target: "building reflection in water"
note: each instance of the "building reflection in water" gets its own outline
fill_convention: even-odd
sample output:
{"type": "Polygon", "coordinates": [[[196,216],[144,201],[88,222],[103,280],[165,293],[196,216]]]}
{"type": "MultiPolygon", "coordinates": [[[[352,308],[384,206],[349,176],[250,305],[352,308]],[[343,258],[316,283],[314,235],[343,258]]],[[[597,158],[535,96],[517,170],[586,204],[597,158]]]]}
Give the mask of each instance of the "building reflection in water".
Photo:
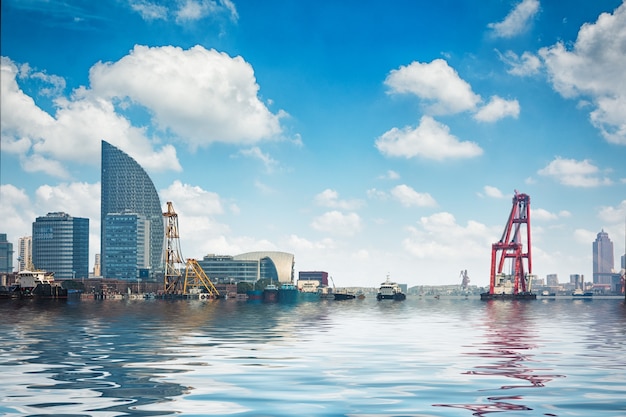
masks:
{"type": "MultiPolygon", "coordinates": [[[[538,347],[535,343],[536,337],[533,328],[535,324],[528,317],[528,309],[532,309],[532,304],[525,301],[509,301],[495,300],[486,302],[485,309],[486,313],[484,342],[468,347],[477,348],[477,351],[467,353],[467,355],[487,360],[488,364],[479,364],[472,369],[462,374],[466,375],[487,376],[509,378],[513,380],[510,384],[501,385],[498,390],[512,390],[522,388],[540,388],[553,379],[564,376],[542,372],[551,370],[547,368],[538,368],[539,363],[531,352],[538,347]]],[[[529,411],[533,409],[519,403],[524,401],[523,395],[507,394],[486,397],[487,403],[459,404],[432,404],[436,406],[466,409],[473,412],[472,416],[483,416],[493,412],[516,411],[529,411]]],[[[544,416],[554,416],[554,414],[545,413],[544,416]]]]}

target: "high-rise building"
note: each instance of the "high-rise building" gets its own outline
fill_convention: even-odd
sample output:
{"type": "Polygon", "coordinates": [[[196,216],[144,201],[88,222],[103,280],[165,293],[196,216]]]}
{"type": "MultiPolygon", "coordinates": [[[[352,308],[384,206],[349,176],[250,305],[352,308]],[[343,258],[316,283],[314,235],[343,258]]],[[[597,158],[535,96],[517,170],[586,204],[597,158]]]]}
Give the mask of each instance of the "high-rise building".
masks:
{"type": "Polygon", "coordinates": [[[94,261],[93,277],[101,277],[101,269],[100,254],[95,254],[94,261]]]}
{"type": "Polygon", "coordinates": [[[613,273],[614,263],[614,253],[613,244],[607,233],[602,230],[597,236],[596,240],[593,243],[593,284],[611,284],[611,278],[613,273]]]}
{"type": "Polygon", "coordinates": [[[549,287],[557,287],[559,284],[558,279],[558,275],[556,274],[548,274],[546,278],[548,288],[549,287]]]}
{"type": "Polygon", "coordinates": [[[162,256],[164,237],[163,214],[159,197],[154,184],[141,166],[132,158],[121,150],[105,141],[102,142],[101,179],[101,275],[106,278],[112,277],[112,271],[118,270],[120,266],[115,264],[115,259],[121,259],[109,256],[109,249],[108,244],[112,242],[112,234],[107,232],[106,218],[108,214],[131,212],[144,217],[149,224],[145,232],[148,236],[149,243],[147,268],[151,270],[150,279],[156,280],[154,273],[162,271],[162,256]]]}
{"type": "Polygon", "coordinates": [[[18,272],[26,269],[32,268],[32,236],[25,236],[18,239],[18,272]]]}
{"type": "Polygon", "coordinates": [[[0,233],[0,273],[9,273],[13,272],[13,256],[14,252],[12,243],[7,241],[7,233],[0,233]]]}
{"type": "Polygon", "coordinates": [[[125,212],[121,213],[110,213],[105,216],[105,229],[104,238],[106,249],[106,257],[104,261],[107,266],[107,278],[113,278],[123,280],[135,280],[139,278],[138,272],[142,269],[147,269],[150,253],[149,229],[150,223],[145,217],[136,213],[125,212]]]}
{"type": "Polygon", "coordinates": [[[89,256],[89,219],[73,217],[63,212],[53,212],[36,219],[32,226],[32,259],[34,267],[54,274],[56,279],[88,278],[89,256]]]}

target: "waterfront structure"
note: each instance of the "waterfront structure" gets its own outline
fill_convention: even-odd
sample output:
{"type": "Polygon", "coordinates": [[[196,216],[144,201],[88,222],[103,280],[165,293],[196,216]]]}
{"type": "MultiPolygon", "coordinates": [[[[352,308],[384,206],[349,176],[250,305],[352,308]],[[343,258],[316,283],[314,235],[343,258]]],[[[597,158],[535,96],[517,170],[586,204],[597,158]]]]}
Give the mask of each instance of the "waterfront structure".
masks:
{"type": "Polygon", "coordinates": [[[260,252],[251,252],[233,256],[225,255],[208,255],[198,262],[208,277],[213,281],[228,283],[247,282],[253,284],[259,280],[267,280],[278,283],[292,283],[294,278],[294,255],[289,253],[273,251],[262,251],[260,252]]]}
{"type": "Polygon", "coordinates": [[[63,212],[53,212],[41,217],[37,217],[32,226],[32,263],[36,269],[44,270],[49,273],[54,273],[55,279],[88,278],[89,238],[89,219],[85,218],[73,217],[63,212]]]}
{"type": "Polygon", "coordinates": [[[614,266],[614,252],[613,243],[606,232],[603,229],[597,236],[596,240],[593,243],[593,284],[611,284],[612,277],[614,266]]]}
{"type": "Polygon", "coordinates": [[[298,278],[298,287],[301,289],[305,282],[316,281],[319,287],[328,287],[328,272],[322,271],[300,271],[298,278]]]}
{"type": "Polygon", "coordinates": [[[13,256],[14,252],[13,247],[13,243],[7,241],[7,233],[0,233],[0,273],[9,273],[13,272],[13,256]]]}
{"type": "Polygon", "coordinates": [[[558,275],[556,274],[548,274],[546,277],[546,282],[548,287],[558,287],[559,284],[558,279],[558,275]]]}
{"type": "Polygon", "coordinates": [[[106,218],[108,214],[131,212],[144,217],[149,224],[145,231],[146,238],[149,242],[148,257],[145,268],[149,271],[146,278],[152,280],[156,279],[155,273],[161,272],[163,263],[162,256],[164,237],[164,227],[160,200],[154,184],[142,167],[131,157],[121,150],[102,140],[101,181],[101,272],[103,277],[107,278],[122,266],[115,263],[119,258],[110,257],[108,244],[112,244],[111,240],[107,241],[106,218]]]}
{"type": "Polygon", "coordinates": [[[109,213],[105,216],[104,239],[107,250],[104,262],[108,265],[106,277],[121,280],[138,280],[140,271],[147,268],[150,255],[149,251],[150,247],[149,235],[150,222],[142,215],[126,211],[121,213],[109,213]]]}
{"type": "Polygon", "coordinates": [[[27,269],[29,269],[32,264],[32,236],[27,236],[18,238],[18,272],[27,269]]]}

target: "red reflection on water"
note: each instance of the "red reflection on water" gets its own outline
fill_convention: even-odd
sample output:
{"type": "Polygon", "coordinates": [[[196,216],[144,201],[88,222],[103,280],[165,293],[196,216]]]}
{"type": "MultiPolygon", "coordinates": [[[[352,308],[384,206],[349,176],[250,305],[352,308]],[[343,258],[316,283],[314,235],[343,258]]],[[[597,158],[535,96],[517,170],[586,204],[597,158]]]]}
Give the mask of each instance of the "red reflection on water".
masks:
{"type": "MultiPolygon", "coordinates": [[[[487,318],[487,329],[485,333],[485,342],[480,344],[477,352],[471,352],[466,355],[495,360],[494,363],[477,365],[474,369],[463,373],[465,375],[491,376],[511,378],[522,381],[527,383],[501,385],[498,389],[505,390],[520,388],[544,387],[547,382],[563,376],[554,374],[536,374],[535,371],[544,371],[550,369],[530,367],[525,364],[535,362],[533,355],[528,353],[538,346],[533,342],[534,336],[532,329],[529,325],[525,312],[529,305],[525,302],[515,302],[489,301],[486,306],[487,318]]],[[[436,406],[468,409],[473,412],[472,416],[483,416],[490,413],[496,412],[533,410],[524,404],[516,404],[508,401],[523,401],[523,395],[497,396],[487,397],[489,403],[481,404],[432,404],[436,406]]],[[[544,414],[549,417],[555,414],[544,414]]]]}

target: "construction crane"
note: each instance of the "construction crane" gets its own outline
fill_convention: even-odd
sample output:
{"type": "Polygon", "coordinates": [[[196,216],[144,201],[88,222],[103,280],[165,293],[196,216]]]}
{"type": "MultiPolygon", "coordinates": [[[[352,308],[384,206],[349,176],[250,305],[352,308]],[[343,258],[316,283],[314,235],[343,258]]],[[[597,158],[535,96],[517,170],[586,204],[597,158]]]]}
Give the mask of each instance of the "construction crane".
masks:
{"type": "Polygon", "coordinates": [[[165,232],[166,244],[165,242],[164,257],[165,270],[164,279],[164,292],[167,294],[176,294],[185,296],[190,295],[196,295],[201,298],[219,298],[219,292],[196,260],[191,258],[184,261],[180,245],[180,240],[178,222],[178,216],[173,207],[173,202],[167,202],[167,211],[163,213],[166,223],[165,232]]]}
{"type": "Polygon", "coordinates": [[[174,294],[182,292],[182,278],[185,266],[180,245],[178,221],[178,215],[174,210],[172,202],[167,202],[167,211],[163,213],[165,220],[165,234],[164,263],[165,267],[164,278],[164,292],[167,294],[174,294]]]}
{"type": "Polygon", "coordinates": [[[527,194],[519,193],[515,190],[512,207],[505,229],[500,240],[492,245],[490,281],[489,292],[481,294],[481,299],[503,298],[508,299],[533,299],[537,296],[531,293],[530,276],[532,272],[531,240],[530,223],[530,198],[527,194]],[[510,274],[503,273],[506,260],[510,260],[510,274]]]}
{"type": "Polygon", "coordinates": [[[470,280],[469,276],[468,275],[467,270],[463,270],[460,272],[460,276],[462,280],[461,283],[461,285],[462,289],[466,290],[469,284],[470,280]]]}

